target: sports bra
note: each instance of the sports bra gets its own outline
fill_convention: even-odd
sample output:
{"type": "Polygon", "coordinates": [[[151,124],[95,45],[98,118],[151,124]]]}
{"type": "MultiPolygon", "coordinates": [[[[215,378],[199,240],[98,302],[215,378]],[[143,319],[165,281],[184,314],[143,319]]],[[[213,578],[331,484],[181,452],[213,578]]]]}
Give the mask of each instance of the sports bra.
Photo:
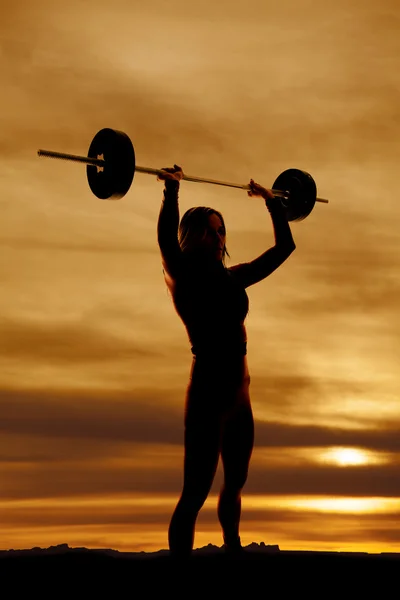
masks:
{"type": "Polygon", "coordinates": [[[211,355],[223,351],[223,354],[246,354],[246,332],[244,323],[249,307],[249,300],[246,292],[237,279],[234,272],[225,267],[222,262],[211,262],[199,261],[187,255],[183,260],[172,294],[175,307],[186,328],[190,340],[192,353],[196,356],[203,354],[211,355]]]}

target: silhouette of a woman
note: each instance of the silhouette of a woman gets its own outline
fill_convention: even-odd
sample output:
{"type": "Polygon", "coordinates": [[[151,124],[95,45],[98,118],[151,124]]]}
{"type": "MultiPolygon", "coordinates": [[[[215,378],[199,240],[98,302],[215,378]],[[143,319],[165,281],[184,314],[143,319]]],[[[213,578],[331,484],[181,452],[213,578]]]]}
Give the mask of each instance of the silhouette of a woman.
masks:
{"type": "Polygon", "coordinates": [[[225,264],[226,246],[226,232],[223,217],[218,211],[205,207],[197,207],[187,210],[179,223],[178,191],[183,172],[179,166],[162,170],[158,178],[165,184],[162,204],[158,221],[158,238],[165,278],[177,312],[185,325],[192,347],[193,360],[186,394],[184,426],[184,475],[183,490],[169,525],[169,547],[172,555],[180,557],[189,556],[193,548],[195,527],[197,516],[209,493],[221,454],[224,473],[224,484],[219,495],[218,516],[222,528],[225,550],[234,553],[242,551],[239,533],[239,524],[241,512],[241,491],[246,481],[254,437],[254,425],[249,393],[250,380],[246,354],[246,333],[244,321],[248,311],[248,299],[245,289],[267,277],[288,258],[295,248],[291,232],[282,203],[267,190],[251,180],[248,196],[262,196],[272,219],[276,244],[252,261],[227,268],[225,264]]]}

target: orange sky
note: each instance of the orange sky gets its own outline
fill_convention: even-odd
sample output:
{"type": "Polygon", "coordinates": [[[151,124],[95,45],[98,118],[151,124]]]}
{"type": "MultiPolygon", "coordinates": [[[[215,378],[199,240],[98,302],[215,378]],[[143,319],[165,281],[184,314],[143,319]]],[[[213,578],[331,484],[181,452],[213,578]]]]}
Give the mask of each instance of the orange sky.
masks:
{"type": "MultiPolygon", "coordinates": [[[[167,547],[167,526],[182,483],[183,399],[191,362],[190,347],[163,281],[155,230],[163,186],[152,177],[137,173],[130,192],[119,202],[101,201],[91,195],[82,165],[37,158],[38,147],[85,155],[94,134],[104,126],[124,130],[133,140],[138,164],[156,168],[179,163],[188,174],[245,183],[251,178],[268,187],[285,168],[302,168],[311,173],[328,205],[317,205],[306,221],[291,225],[297,250],[273,276],[249,289],[248,352],[257,441],[243,498],[242,540],[278,544],[284,549],[400,551],[399,357],[400,353],[400,213],[398,201],[400,26],[399,2],[363,0],[265,0],[138,2],[18,0],[2,10],[0,60],[2,76],[1,113],[0,336],[0,549],[62,543],[127,550],[153,550],[167,547]]],[[[273,243],[271,223],[263,203],[240,190],[182,182],[180,198],[181,213],[197,204],[212,206],[224,213],[231,264],[253,259],[273,243]]],[[[199,517],[195,546],[222,542],[214,504],[222,476],[219,470],[210,498],[199,517]]]]}

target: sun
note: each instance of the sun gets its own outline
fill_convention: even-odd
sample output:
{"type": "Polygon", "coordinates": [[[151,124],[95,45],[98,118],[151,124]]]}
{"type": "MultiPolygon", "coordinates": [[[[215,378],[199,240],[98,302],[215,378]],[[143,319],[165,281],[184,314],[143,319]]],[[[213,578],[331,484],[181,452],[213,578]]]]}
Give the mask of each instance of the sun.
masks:
{"type": "Polygon", "coordinates": [[[332,462],[340,466],[346,467],[347,466],[358,466],[365,465],[371,462],[371,459],[368,452],[361,449],[341,447],[333,447],[322,454],[322,459],[327,462],[332,462]]]}

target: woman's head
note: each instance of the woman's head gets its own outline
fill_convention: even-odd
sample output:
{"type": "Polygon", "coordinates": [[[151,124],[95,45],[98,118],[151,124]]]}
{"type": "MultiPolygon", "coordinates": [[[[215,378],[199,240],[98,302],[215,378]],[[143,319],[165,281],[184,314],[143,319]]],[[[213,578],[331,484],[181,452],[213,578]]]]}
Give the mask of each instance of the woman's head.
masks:
{"type": "Polygon", "coordinates": [[[220,212],[212,208],[199,206],[189,209],[183,216],[179,225],[178,236],[178,241],[183,252],[199,255],[221,261],[225,264],[225,256],[229,256],[226,247],[226,233],[224,221],[220,212]]]}

